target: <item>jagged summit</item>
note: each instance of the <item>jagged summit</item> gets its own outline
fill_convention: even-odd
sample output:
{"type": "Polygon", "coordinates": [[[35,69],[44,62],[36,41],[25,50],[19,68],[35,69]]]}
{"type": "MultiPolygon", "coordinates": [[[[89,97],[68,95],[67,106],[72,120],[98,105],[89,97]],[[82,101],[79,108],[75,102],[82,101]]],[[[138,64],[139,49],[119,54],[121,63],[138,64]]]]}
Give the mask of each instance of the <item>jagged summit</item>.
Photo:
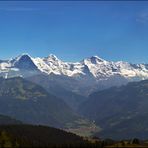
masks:
{"type": "Polygon", "coordinates": [[[47,58],[49,58],[58,59],[56,55],[52,54],[49,54],[47,58]]]}
{"type": "Polygon", "coordinates": [[[27,53],[23,53],[19,55],[8,60],[12,63],[18,61],[23,57],[27,57],[29,59],[30,58],[31,60],[31,56],[27,53]]]}
{"type": "Polygon", "coordinates": [[[89,61],[93,64],[97,64],[103,62],[105,62],[105,60],[97,56],[91,56],[91,57],[84,60],[89,61]]]}
{"type": "Polygon", "coordinates": [[[30,70],[38,69],[37,68],[37,67],[34,63],[31,56],[28,54],[26,53],[24,53],[18,56],[12,60],[12,65],[17,68],[27,70],[31,69],[30,70]]]}
{"type": "Polygon", "coordinates": [[[14,58],[14,59],[18,60],[22,58],[22,57],[31,58],[29,59],[33,58],[27,53],[23,53],[19,55],[14,58]]]}
{"type": "Polygon", "coordinates": [[[100,57],[96,55],[93,56],[91,56],[91,59],[96,59],[102,61],[106,61],[100,57]]]}
{"type": "Polygon", "coordinates": [[[102,58],[96,55],[94,55],[89,57],[88,57],[82,60],[81,62],[85,63],[85,61],[88,61],[92,63],[93,64],[95,64],[99,62],[102,62],[107,61],[102,58]]]}
{"type": "Polygon", "coordinates": [[[30,54],[26,53],[23,53],[19,56],[26,56],[31,57],[30,54]]]}

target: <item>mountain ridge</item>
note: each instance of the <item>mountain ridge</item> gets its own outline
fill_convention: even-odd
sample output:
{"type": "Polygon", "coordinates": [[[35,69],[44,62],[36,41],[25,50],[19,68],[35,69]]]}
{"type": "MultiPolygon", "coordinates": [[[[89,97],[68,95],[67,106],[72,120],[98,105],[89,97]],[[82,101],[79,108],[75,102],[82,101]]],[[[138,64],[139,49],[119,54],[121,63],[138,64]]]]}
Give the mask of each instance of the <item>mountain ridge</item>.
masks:
{"type": "Polygon", "coordinates": [[[101,132],[97,133],[98,136],[101,136],[107,138],[122,139],[126,139],[134,137],[141,138],[145,138],[148,136],[147,129],[148,119],[147,121],[148,111],[147,107],[148,105],[148,80],[142,80],[144,81],[136,82],[131,82],[126,85],[125,85],[118,87],[114,87],[104,90],[93,93],[89,96],[88,100],[87,100],[79,106],[79,111],[83,116],[95,121],[95,124],[98,125],[102,128],[101,132]]]}
{"type": "Polygon", "coordinates": [[[7,78],[9,79],[0,78],[1,87],[0,88],[0,113],[4,115],[10,116],[19,120],[25,123],[37,124],[48,125],[58,127],[63,127],[68,123],[72,121],[74,121],[78,119],[81,119],[63,100],[51,94],[50,94],[39,85],[36,84],[32,82],[26,80],[20,77],[17,77],[13,78],[7,78]],[[58,109],[60,108],[61,110],[58,109]]]}
{"type": "Polygon", "coordinates": [[[115,62],[109,61],[107,61],[97,56],[93,56],[82,60],[79,62],[64,62],[56,57],[55,55],[51,54],[48,56],[44,58],[39,58],[41,57],[34,58],[27,54],[23,54],[15,58],[9,60],[5,60],[0,62],[0,76],[3,76],[4,78],[20,76],[23,77],[28,77],[41,74],[51,77],[51,75],[60,76],[70,80],[68,81],[63,79],[63,84],[67,82],[67,86],[71,83],[72,87],[68,88],[71,90],[79,94],[89,95],[91,93],[96,90],[104,89],[113,86],[119,86],[125,84],[129,82],[134,81],[144,80],[148,78],[148,64],[132,64],[127,62],[119,61],[115,62]],[[76,85],[75,86],[75,81],[78,84],[76,85]]]}
{"type": "MultiPolygon", "coordinates": [[[[83,64],[88,66],[90,69],[93,67],[89,67],[92,64],[99,64],[96,66],[102,65],[100,64],[106,65],[111,64],[109,65],[113,67],[112,68],[117,68],[112,71],[116,71],[118,67],[119,68],[127,68],[131,67],[136,69],[140,68],[142,70],[147,70],[146,73],[148,70],[148,64],[140,63],[142,64],[137,64],[121,61],[115,61],[117,62],[109,61],[105,60],[96,55],[89,57],[84,59],[79,62],[65,62],[57,58],[55,55],[51,54],[50,53],[47,57],[39,58],[41,57],[36,57],[34,58],[30,56],[30,55],[26,53],[22,53],[21,55],[14,57],[16,58],[12,58],[9,60],[0,60],[0,70],[2,69],[6,69],[10,66],[18,68],[20,67],[15,66],[15,63],[22,59],[24,59],[22,62],[22,63],[30,61],[32,61],[31,65],[33,63],[37,68],[41,70],[40,68],[41,60],[46,64],[46,66],[52,67],[53,66],[62,66],[59,64],[64,64],[64,66],[68,66],[69,64],[69,67],[61,67],[64,68],[68,68],[72,70],[74,69],[74,66],[80,66],[80,64],[82,64],[81,67],[83,64]],[[9,66],[4,64],[10,64],[9,66]],[[25,59],[23,58],[27,58],[25,59]],[[12,66],[11,64],[12,62],[12,66]],[[52,65],[53,64],[55,65],[52,65]],[[117,67],[114,67],[115,66],[117,67]]],[[[60,74],[62,74],[67,75],[65,74],[67,73],[63,73],[61,72],[63,71],[59,71],[62,73],[57,73],[60,74]]],[[[50,71],[56,74],[57,74],[56,72],[50,71]]],[[[69,75],[67,74],[68,76],[72,76],[74,75],[69,75]]],[[[98,69],[98,67],[95,68],[98,69]]],[[[44,72],[46,73],[45,70],[44,72]]],[[[25,68],[27,68],[26,66],[25,68]]],[[[50,74],[49,72],[48,74],[50,74]]],[[[43,69],[42,70],[43,72],[43,69]]]]}

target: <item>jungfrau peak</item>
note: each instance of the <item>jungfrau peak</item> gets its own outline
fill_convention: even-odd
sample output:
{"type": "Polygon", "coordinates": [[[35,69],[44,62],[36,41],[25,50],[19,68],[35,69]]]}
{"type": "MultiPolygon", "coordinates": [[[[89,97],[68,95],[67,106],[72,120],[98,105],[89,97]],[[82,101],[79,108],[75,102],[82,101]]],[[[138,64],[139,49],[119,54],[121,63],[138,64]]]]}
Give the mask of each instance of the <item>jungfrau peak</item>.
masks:
{"type": "Polygon", "coordinates": [[[3,76],[4,78],[11,77],[21,76],[26,78],[31,76],[36,75],[42,74],[50,77],[52,75],[53,77],[53,75],[61,77],[63,77],[59,80],[64,82],[62,83],[66,83],[71,84],[71,88],[74,90],[76,89],[72,88],[73,84],[74,83],[77,88],[78,91],[81,90],[89,85],[88,90],[90,86],[92,90],[97,89],[101,89],[112,86],[121,85],[130,81],[134,81],[146,79],[148,78],[148,64],[133,64],[121,61],[115,62],[107,61],[97,56],[93,56],[89,58],[87,58],[79,62],[71,63],[73,62],[65,62],[57,58],[55,55],[51,54],[48,56],[44,58],[39,58],[41,57],[34,58],[27,54],[22,54],[15,58],[8,60],[0,60],[0,76],[3,76]],[[66,76],[68,78],[65,80],[66,76]],[[78,83],[78,86],[75,84],[78,83]]]}

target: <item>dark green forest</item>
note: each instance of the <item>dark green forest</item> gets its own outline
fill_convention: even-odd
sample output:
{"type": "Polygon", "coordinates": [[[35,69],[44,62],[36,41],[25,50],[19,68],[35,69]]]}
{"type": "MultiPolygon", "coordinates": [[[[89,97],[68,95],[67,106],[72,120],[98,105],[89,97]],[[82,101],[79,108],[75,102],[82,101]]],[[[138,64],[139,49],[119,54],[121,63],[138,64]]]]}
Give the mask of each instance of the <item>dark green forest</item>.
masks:
{"type": "Polygon", "coordinates": [[[101,143],[93,143],[88,140],[84,139],[84,138],[68,132],[58,129],[44,126],[40,126],[28,125],[21,124],[19,125],[1,125],[0,128],[0,146],[1,148],[5,148],[9,147],[11,148],[28,147],[32,147],[51,148],[49,147],[58,148],[63,148],[68,147],[66,148],[73,147],[89,147],[91,148],[99,147],[102,145],[98,145],[101,143]]]}
{"type": "Polygon", "coordinates": [[[129,140],[127,140],[115,141],[111,139],[106,139],[102,140],[96,137],[87,138],[85,137],[81,137],[71,133],[63,131],[64,130],[44,126],[17,124],[19,125],[1,125],[0,128],[0,148],[107,148],[111,147],[115,148],[124,147],[122,148],[135,147],[139,147],[143,148],[144,147],[148,147],[148,141],[143,141],[136,138],[129,140]]]}

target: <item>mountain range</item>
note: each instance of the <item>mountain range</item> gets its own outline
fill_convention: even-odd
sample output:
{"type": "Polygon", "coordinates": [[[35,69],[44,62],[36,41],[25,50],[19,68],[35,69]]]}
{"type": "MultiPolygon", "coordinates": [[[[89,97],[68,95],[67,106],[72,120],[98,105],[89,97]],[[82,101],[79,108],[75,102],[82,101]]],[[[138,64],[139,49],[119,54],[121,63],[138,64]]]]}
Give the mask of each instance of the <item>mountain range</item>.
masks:
{"type": "Polygon", "coordinates": [[[112,86],[119,86],[127,83],[133,81],[143,80],[148,78],[148,64],[132,64],[127,62],[119,61],[117,62],[107,61],[97,56],[93,56],[89,58],[88,58],[81,60],[83,61],[71,63],[73,62],[65,62],[57,58],[55,55],[51,54],[48,56],[44,58],[39,58],[41,57],[34,58],[27,54],[23,54],[21,55],[16,57],[9,60],[0,60],[0,76],[7,78],[13,77],[20,76],[25,78],[34,76],[35,75],[44,75],[49,77],[49,79],[54,80],[55,83],[60,86],[67,90],[84,96],[88,96],[91,93],[95,91],[100,90],[111,87],[112,86]]]}
{"type": "Polygon", "coordinates": [[[0,92],[0,114],[7,115],[17,119],[25,123],[46,125],[60,128],[79,134],[84,133],[84,130],[90,132],[85,135],[92,135],[95,130],[97,136],[101,136],[107,138],[111,137],[116,139],[121,138],[130,138],[134,136],[141,138],[147,137],[147,118],[148,112],[147,108],[148,104],[147,98],[148,74],[148,64],[133,64],[121,61],[119,62],[115,62],[107,61],[96,56],[91,57],[75,63],[61,61],[54,54],[44,58],[34,58],[27,54],[23,54],[19,56],[8,60],[0,60],[0,85],[1,83],[0,92]],[[141,119],[142,121],[138,123],[141,119]]]}

